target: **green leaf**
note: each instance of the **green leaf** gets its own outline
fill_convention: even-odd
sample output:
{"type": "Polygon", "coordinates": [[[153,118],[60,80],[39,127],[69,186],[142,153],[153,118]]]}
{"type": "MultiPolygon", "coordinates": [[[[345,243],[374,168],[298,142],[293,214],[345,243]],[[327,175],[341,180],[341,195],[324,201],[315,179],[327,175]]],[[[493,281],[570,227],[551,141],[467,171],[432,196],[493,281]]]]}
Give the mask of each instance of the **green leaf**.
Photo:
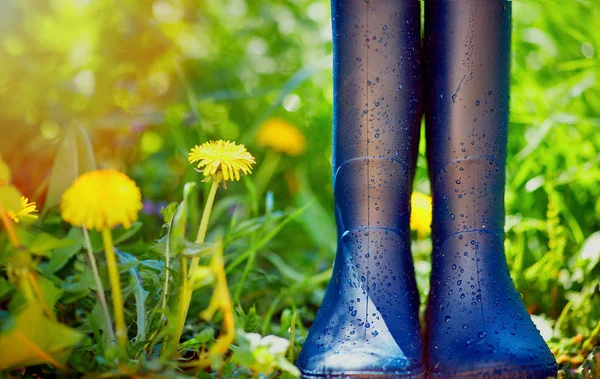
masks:
{"type": "Polygon", "coordinates": [[[64,291],[64,293],[61,299],[61,303],[66,304],[72,303],[87,296],[90,292],[91,289],[95,289],[96,286],[92,271],[87,266],[81,273],[68,278],[61,286],[64,291]]]}
{"type": "Polygon", "coordinates": [[[269,242],[289,223],[294,220],[304,212],[311,204],[310,203],[288,215],[275,227],[263,236],[264,237],[252,245],[245,251],[239,255],[228,265],[226,269],[226,273],[230,273],[240,264],[246,259],[266,245],[269,242]]]}
{"type": "Polygon", "coordinates": [[[299,207],[305,204],[312,204],[310,210],[300,215],[298,221],[306,233],[307,237],[311,239],[315,245],[328,250],[331,254],[335,253],[337,247],[336,242],[336,238],[330,238],[337,234],[336,225],[332,215],[332,210],[325,208],[320,202],[310,185],[306,167],[302,166],[297,171],[298,187],[298,191],[294,197],[294,203],[299,207]]]}
{"type": "Polygon", "coordinates": [[[60,144],[54,161],[49,180],[47,196],[44,207],[44,213],[50,208],[58,204],[63,193],[70,186],[74,180],[82,174],[96,169],[96,164],[92,147],[87,133],[83,127],[76,125],[69,128],[64,135],[60,144]]]}
{"type": "Polygon", "coordinates": [[[178,204],[175,202],[171,202],[167,207],[163,208],[162,208],[160,212],[163,217],[165,224],[170,225],[172,221],[174,216],[177,209],[178,204]]]}
{"type": "Polygon", "coordinates": [[[9,212],[16,212],[20,211],[21,207],[21,201],[20,203],[21,196],[20,192],[16,188],[12,186],[0,186],[0,204],[4,210],[4,211],[9,212]]]}
{"type": "Polygon", "coordinates": [[[14,286],[4,278],[0,277],[0,300],[10,293],[14,290],[14,286]]]}
{"type": "MultiPolygon", "coordinates": [[[[35,275],[35,282],[43,300],[49,311],[53,309],[55,304],[64,292],[54,284],[51,280],[39,275],[35,275]]],[[[8,306],[9,310],[14,313],[19,311],[30,305],[30,303],[24,295],[22,291],[17,291],[15,295],[10,302],[8,306]]]]}
{"type": "Polygon", "coordinates": [[[262,321],[256,310],[256,306],[252,305],[248,311],[248,313],[245,312],[241,305],[238,305],[235,309],[235,322],[236,326],[240,328],[246,332],[255,332],[259,327],[262,321]]]}
{"type": "Polygon", "coordinates": [[[187,241],[185,241],[184,246],[182,253],[187,257],[203,257],[208,256],[215,252],[216,248],[217,250],[221,244],[213,242],[203,243],[200,244],[187,241]]]}
{"type": "Polygon", "coordinates": [[[214,340],[214,334],[215,332],[213,328],[209,327],[204,329],[193,337],[200,343],[203,344],[214,340]]]}
{"type": "Polygon", "coordinates": [[[44,316],[43,311],[38,305],[30,304],[14,318],[14,327],[0,334],[0,371],[12,367],[20,367],[48,363],[60,367],[64,365],[72,348],[83,337],[80,333],[57,322],[50,320],[44,316]]]}
{"type": "Polygon", "coordinates": [[[188,205],[189,205],[188,200],[190,194],[195,186],[195,182],[189,182],[184,185],[183,200],[178,206],[172,220],[171,227],[169,231],[169,239],[172,251],[176,254],[178,253],[185,240],[185,233],[187,221],[188,205]]]}
{"type": "Polygon", "coordinates": [[[282,276],[282,277],[295,283],[299,283],[305,280],[305,276],[286,263],[279,255],[269,252],[265,256],[269,261],[269,262],[275,266],[282,276]]]}
{"type": "Polygon", "coordinates": [[[251,234],[262,227],[268,222],[274,222],[279,220],[286,216],[285,212],[280,211],[276,211],[269,214],[270,215],[256,217],[243,221],[234,226],[232,230],[226,235],[227,241],[237,240],[250,234],[251,234]]]}
{"type": "Polygon", "coordinates": [[[169,234],[168,234],[163,237],[155,241],[151,248],[154,251],[162,255],[166,255],[167,244],[167,240],[169,236],[169,234]]]}
{"type": "Polygon", "coordinates": [[[138,221],[133,223],[129,229],[126,229],[122,227],[116,228],[113,232],[113,244],[117,245],[127,240],[132,237],[141,229],[142,223],[138,221]]]}
{"type": "Polygon", "coordinates": [[[120,262],[127,264],[135,263],[136,267],[133,267],[128,270],[133,288],[136,304],[136,314],[137,334],[135,340],[137,342],[146,341],[146,314],[145,305],[149,292],[144,289],[142,285],[142,281],[136,268],[139,263],[137,258],[130,254],[117,250],[120,262]]]}
{"type": "Polygon", "coordinates": [[[49,234],[41,232],[35,233],[30,233],[22,229],[18,229],[17,232],[19,238],[22,242],[32,254],[41,256],[50,257],[52,250],[59,248],[76,245],[77,241],[72,240],[68,238],[59,239],[49,234]]]}
{"type": "Polygon", "coordinates": [[[46,263],[40,266],[40,271],[45,275],[51,275],[57,272],[65,266],[67,262],[79,252],[81,251],[83,242],[83,234],[80,228],[72,227],[69,231],[66,237],[67,239],[77,242],[72,245],[55,249],[52,254],[51,259],[46,263]]]}

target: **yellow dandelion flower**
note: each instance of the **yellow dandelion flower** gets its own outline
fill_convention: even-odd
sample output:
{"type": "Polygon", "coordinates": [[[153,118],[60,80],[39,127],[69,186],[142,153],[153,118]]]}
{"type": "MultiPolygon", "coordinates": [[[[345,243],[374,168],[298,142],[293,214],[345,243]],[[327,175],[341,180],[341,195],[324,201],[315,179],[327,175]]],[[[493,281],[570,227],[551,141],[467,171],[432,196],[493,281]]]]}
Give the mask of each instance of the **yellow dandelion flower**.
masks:
{"type": "Polygon", "coordinates": [[[197,162],[197,169],[203,169],[196,171],[201,171],[208,181],[212,180],[218,183],[223,181],[240,179],[240,171],[244,174],[251,174],[252,166],[255,162],[255,158],[248,152],[244,146],[228,141],[219,140],[217,141],[210,141],[195,147],[191,150],[188,156],[189,163],[193,164],[197,162]]]}
{"type": "Polygon", "coordinates": [[[260,146],[269,147],[276,151],[284,153],[291,156],[296,156],[302,154],[306,149],[306,137],[293,125],[283,119],[268,119],[260,128],[257,135],[257,144],[260,146]]]}
{"type": "Polygon", "coordinates": [[[135,182],[123,173],[113,170],[96,170],[82,175],[66,190],[61,199],[61,214],[63,219],[73,225],[79,227],[84,226],[88,229],[95,229],[99,231],[119,225],[129,228],[138,218],[138,213],[142,208],[141,193],[135,182]]]}
{"type": "Polygon", "coordinates": [[[417,192],[413,192],[411,199],[412,206],[410,224],[411,229],[416,231],[420,235],[424,235],[430,232],[432,217],[432,201],[430,196],[417,192]]]}
{"type": "Polygon", "coordinates": [[[7,215],[17,223],[18,223],[22,220],[30,220],[30,221],[38,219],[37,211],[38,213],[37,207],[35,202],[30,203],[28,198],[21,196],[21,208],[17,213],[8,210],[7,215]]]}

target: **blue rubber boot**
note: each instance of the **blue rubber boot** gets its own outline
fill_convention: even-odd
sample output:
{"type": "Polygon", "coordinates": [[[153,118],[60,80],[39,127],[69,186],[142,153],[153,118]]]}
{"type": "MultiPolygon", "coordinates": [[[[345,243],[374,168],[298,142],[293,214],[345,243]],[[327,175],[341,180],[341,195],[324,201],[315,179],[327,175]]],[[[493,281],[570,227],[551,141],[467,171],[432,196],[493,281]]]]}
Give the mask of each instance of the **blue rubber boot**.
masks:
{"type": "Polygon", "coordinates": [[[426,318],[428,335],[426,339],[428,378],[544,378],[556,376],[557,368],[554,358],[530,318],[511,280],[504,253],[504,197],[509,101],[509,77],[511,10],[511,1],[491,0],[480,1],[454,0],[450,1],[427,1],[425,5],[425,58],[427,85],[426,108],[427,149],[432,187],[434,220],[432,227],[433,246],[431,287],[426,318]]]}
{"type": "Polygon", "coordinates": [[[410,249],[410,233],[409,226],[411,185],[417,152],[421,112],[420,37],[419,1],[413,0],[357,0],[337,1],[332,1],[334,59],[334,80],[333,177],[336,219],[338,228],[338,248],[331,279],[323,301],[297,362],[304,378],[424,378],[424,367],[418,317],[419,300],[410,249]]]}

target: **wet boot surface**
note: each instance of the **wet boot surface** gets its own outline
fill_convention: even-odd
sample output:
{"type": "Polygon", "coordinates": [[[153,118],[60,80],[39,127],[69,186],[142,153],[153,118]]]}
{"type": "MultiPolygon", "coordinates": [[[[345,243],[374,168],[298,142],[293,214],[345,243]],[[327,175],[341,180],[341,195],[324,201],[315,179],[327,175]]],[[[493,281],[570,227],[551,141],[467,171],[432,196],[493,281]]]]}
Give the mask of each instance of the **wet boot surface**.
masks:
{"type": "Polygon", "coordinates": [[[511,3],[507,1],[433,1],[425,3],[425,41],[427,149],[433,197],[433,220],[432,231],[433,245],[431,287],[426,318],[427,337],[426,341],[428,376],[432,378],[544,378],[556,375],[557,369],[554,358],[530,318],[511,280],[504,253],[504,196],[509,96],[510,30],[511,3]]]}
{"type": "Polygon", "coordinates": [[[297,362],[304,378],[334,377],[353,378],[421,378],[425,376],[418,317],[419,302],[410,250],[410,185],[413,177],[418,144],[418,132],[421,115],[420,98],[420,28],[419,3],[415,1],[378,1],[351,0],[332,2],[334,53],[334,89],[333,176],[336,217],[338,228],[338,248],[332,276],[323,301],[297,362]]]}

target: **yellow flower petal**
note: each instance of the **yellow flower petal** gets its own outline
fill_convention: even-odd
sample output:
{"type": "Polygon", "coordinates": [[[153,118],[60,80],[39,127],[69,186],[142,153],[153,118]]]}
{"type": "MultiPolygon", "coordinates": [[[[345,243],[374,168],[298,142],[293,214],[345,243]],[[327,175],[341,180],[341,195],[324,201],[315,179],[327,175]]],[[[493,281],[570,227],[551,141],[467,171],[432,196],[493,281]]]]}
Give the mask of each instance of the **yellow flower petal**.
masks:
{"type": "Polygon", "coordinates": [[[240,171],[245,174],[250,174],[252,166],[255,162],[254,157],[248,152],[244,146],[228,141],[219,140],[217,141],[210,141],[203,144],[195,146],[190,152],[188,156],[189,163],[196,164],[197,169],[202,169],[202,174],[209,180],[217,182],[240,179],[240,171]]]}
{"type": "Polygon", "coordinates": [[[36,203],[34,202],[29,203],[29,199],[21,195],[21,208],[19,212],[15,213],[11,211],[7,212],[7,215],[17,223],[18,223],[22,220],[28,219],[29,220],[34,220],[38,218],[37,211],[36,203]]]}
{"type": "Polygon", "coordinates": [[[102,230],[106,228],[112,228],[119,225],[129,228],[137,219],[138,213],[142,208],[141,193],[135,182],[123,173],[113,170],[96,170],[80,176],[64,193],[61,200],[61,214],[63,219],[73,225],[79,227],[84,226],[88,229],[102,230]]]}

